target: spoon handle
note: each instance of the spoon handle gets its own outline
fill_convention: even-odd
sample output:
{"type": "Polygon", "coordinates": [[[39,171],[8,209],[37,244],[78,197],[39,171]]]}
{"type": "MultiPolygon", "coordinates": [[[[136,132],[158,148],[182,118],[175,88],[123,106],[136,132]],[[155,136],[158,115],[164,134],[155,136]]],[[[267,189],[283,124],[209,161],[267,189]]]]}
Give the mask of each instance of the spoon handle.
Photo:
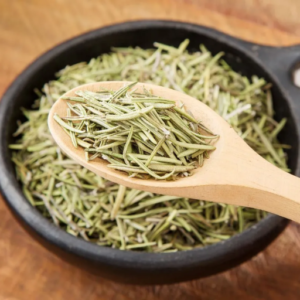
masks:
{"type": "Polygon", "coordinates": [[[282,216],[300,223],[300,178],[285,172],[265,161],[264,164],[261,164],[261,169],[257,171],[257,176],[254,176],[250,185],[244,187],[245,191],[244,194],[246,206],[252,206],[282,216]]]}
{"type": "Polygon", "coordinates": [[[236,165],[227,166],[227,172],[222,174],[216,182],[216,174],[203,185],[191,187],[186,191],[189,197],[199,199],[208,200],[216,202],[222,202],[235,205],[250,207],[267,211],[295,221],[300,223],[300,178],[281,170],[265,160],[255,153],[249,160],[249,153],[244,156],[236,159],[236,165]]]}

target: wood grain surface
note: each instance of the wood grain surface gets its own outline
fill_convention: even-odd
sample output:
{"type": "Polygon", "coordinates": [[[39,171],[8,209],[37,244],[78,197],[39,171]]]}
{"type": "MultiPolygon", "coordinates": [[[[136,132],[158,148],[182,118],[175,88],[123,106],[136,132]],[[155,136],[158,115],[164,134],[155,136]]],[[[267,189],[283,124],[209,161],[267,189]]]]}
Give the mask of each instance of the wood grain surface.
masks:
{"type": "MultiPolygon", "coordinates": [[[[66,39],[95,28],[122,21],[154,18],[187,21],[206,25],[241,38],[268,45],[291,45],[300,42],[300,2],[296,0],[189,0],[85,0],[0,0],[0,96],[21,70],[47,49],[66,39]]],[[[300,299],[300,226],[292,222],[280,237],[264,251],[249,261],[229,271],[207,278],[179,284],[160,286],[142,286],[125,285],[98,278],[65,263],[36,243],[13,219],[10,212],[0,198],[0,300],[79,299],[114,299],[118,300],[139,299],[201,299],[205,300],[234,299],[281,299],[292,300],[300,299]]]]}

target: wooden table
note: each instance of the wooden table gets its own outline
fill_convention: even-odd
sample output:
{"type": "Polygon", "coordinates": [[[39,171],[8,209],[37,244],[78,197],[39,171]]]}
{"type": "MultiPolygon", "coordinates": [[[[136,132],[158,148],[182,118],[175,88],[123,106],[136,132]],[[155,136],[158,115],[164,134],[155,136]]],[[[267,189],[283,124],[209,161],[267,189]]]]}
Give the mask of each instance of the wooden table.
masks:
{"type": "MultiPolygon", "coordinates": [[[[187,21],[210,26],[239,37],[259,43],[274,45],[288,45],[300,43],[300,21],[298,17],[300,10],[300,2],[296,0],[251,0],[247,1],[221,0],[153,0],[149,1],[131,0],[71,0],[39,0],[0,0],[0,96],[20,71],[40,54],[60,42],[83,32],[105,25],[128,20],[157,18],[187,21]]],[[[0,203],[0,300],[17,300],[104,299],[174,299],[207,299],[211,300],[226,299],[284,299],[291,300],[300,298],[300,226],[292,222],[281,236],[263,252],[251,260],[227,272],[204,279],[168,286],[132,286],[120,284],[97,278],[63,262],[38,244],[16,223],[2,201],[0,203]]]]}

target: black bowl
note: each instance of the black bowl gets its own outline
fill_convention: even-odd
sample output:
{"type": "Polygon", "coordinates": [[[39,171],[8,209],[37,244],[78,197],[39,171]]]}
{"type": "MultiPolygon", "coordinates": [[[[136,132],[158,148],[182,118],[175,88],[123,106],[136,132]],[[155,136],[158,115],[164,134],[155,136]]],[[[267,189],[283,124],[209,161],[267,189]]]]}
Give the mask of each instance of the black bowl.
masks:
{"type": "Polygon", "coordinates": [[[190,39],[190,51],[197,50],[200,43],[204,43],[213,53],[225,50],[227,62],[237,70],[248,76],[256,74],[273,83],[274,103],[278,118],[288,117],[288,123],[281,137],[282,141],[292,145],[292,149],[289,154],[289,165],[295,175],[299,175],[299,144],[300,122],[296,119],[300,112],[300,105],[295,101],[298,90],[289,83],[288,74],[277,75],[282,72],[279,58],[284,58],[288,67],[292,65],[297,52],[297,48],[284,49],[256,46],[233,38],[216,31],[196,25],[178,22],[160,21],[140,21],[120,24],[99,29],[82,35],[60,44],[40,57],[21,74],[8,89],[1,102],[0,107],[0,188],[8,206],[24,227],[47,248],[64,259],[101,276],[119,281],[139,284],[170,283],[189,280],[214,274],[237,265],[253,256],[266,247],[286,226],[287,220],[271,214],[254,226],[228,240],[208,247],[175,253],[160,254],[125,251],[98,246],[68,234],[44,218],[25,198],[15,174],[14,167],[10,160],[11,154],[7,145],[12,142],[12,133],[17,129],[16,121],[22,117],[19,107],[31,107],[35,97],[33,91],[36,87],[41,88],[44,83],[54,78],[55,73],[66,66],[82,61],[87,61],[91,58],[110,51],[111,47],[134,46],[149,48],[156,41],[176,46],[186,38],[190,39]]]}

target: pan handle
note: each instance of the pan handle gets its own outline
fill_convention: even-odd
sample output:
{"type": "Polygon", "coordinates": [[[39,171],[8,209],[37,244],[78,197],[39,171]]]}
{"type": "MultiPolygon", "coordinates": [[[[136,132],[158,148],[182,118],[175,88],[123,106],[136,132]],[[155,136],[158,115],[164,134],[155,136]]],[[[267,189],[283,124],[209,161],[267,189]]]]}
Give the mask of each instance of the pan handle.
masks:
{"type": "Polygon", "coordinates": [[[299,108],[299,118],[300,116],[300,82],[297,88],[293,82],[294,72],[298,65],[300,75],[300,44],[298,45],[286,47],[274,47],[261,45],[245,41],[210,28],[202,27],[206,34],[215,39],[220,41],[226,45],[233,46],[257,62],[261,67],[269,72],[271,78],[275,80],[277,85],[281,87],[282,91],[291,98],[292,102],[296,103],[299,108]]]}
{"type": "Polygon", "coordinates": [[[292,87],[299,91],[300,84],[299,81],[295,80],[296,73],[298,68],[300,71],[300,45],[298,45],[287,47],[273,47],[254,45],[256,46],[252,46],[252,50],[253,54],[259,58],[272,72],[280,81],[287,89],[292,87]]]}
{"type": "Polygon", "coordinates": [[[285,89],[290,89],[290,92],[294,91],[298,93],[297,98],[299,97],[299,103],[300,101],[299,93],[300,83],[300,79],[298,81],[298,87],[294,83],[294,76],[299,68],[299,77],[300,77],[300,45],[291,46],[285,47],[276,47],[260,45],[240,40],[238,42],[240,46],[246,50],[250,55],[259,60],[261,64],[269,70],[271,74],[277,78],[279,82],[281,87],[285,89]]]}
{"type": "Polygon", "coordinates": [[[289,103],[298,124],[300,124],[300,45],[285,47],[274,47],[255,44],[237,39],[237,44],[263,67],[268,71],[275,82],[280,87],[286,98],[290,100],[289,103]],[[298,76],[298,80],[294,80],[296,76],[298,76]],[[298,81],[298,87],[294,84],[298,81]]]}

